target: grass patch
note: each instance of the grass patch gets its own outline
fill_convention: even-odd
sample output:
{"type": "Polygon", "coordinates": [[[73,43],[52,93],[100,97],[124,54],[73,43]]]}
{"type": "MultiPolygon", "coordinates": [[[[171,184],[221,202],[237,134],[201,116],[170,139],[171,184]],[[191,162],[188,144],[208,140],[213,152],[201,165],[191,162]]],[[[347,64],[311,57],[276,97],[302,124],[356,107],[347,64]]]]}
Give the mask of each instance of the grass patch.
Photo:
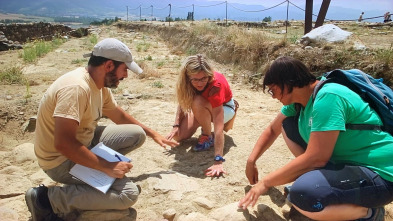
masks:
{"type": "Polygon", "coordinates": [[[87,59],[75,59],[71,61],[71,64],[80,64],[88,62],[87,61],[87,59]]]}
{"type": "Polygon", "coordinates": [[[26,82],[27,81],[24,75],[23,74],[22,67],[18,66],[13,66],[0,71],[0,82],[3,84],[13,84],[24,85],[26,82]]]}
{"type": "Polygon", "coordinates": [[[149,49],[151,45],[149,42],[148,44],[145,40],[142,42],[137,43],[137,46],[136,47],[138,52],[145,51],[143,52],[147,52],[149,49]]]}
{"type": "Polygon", "coordinates": [[[159,88],[163,88],[164,86],[162,82],[160,81],[156,81],[152,83],[152,87],[159,88]]]}
{"type": "Polygon", "coordinates": [[[53,39],[55,40],[49,41],[45,41],[41,40],[26,44],[21,55],[21,56],[25,62],[30,63],[31,63],[35,62],[38,58],[43,57],[43,56],[57,48],[66,41],[65,39],[57,38],[53,39]]]}
{"type": "Polygon", "coordinates": [[[162,68],[164,66],[165,62],[163,61],[161,61],[156,64],[157,68],[162,68]]]}
{"type": "Polygon", "coordinates": [[[392,64],[393,64],[393,46],[391,46],[390,49],[380,49],[376,51],[376,59],[380,60],[383,63],[387,65],[392,64]]]}
{"type": "Polygon", "coordinates": [[[97,35],[93,35],[95,34],[91,35],[90,35],[88,39],[89,39],[89,41],[93,46],[97,44],[98,40],[98,39],[97,35]]]}

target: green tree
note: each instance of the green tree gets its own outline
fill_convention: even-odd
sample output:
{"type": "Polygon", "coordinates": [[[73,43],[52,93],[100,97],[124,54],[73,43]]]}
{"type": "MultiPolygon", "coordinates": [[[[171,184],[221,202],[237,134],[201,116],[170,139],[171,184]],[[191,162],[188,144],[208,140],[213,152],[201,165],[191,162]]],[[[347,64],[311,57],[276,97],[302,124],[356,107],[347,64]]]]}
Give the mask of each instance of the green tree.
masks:
{"type": "Polygon", "coordinates": [[[271,22],[272,19],[271,16],[267,16],[269,17],[265,17],[263,20],[263,22],[271,22]]]}

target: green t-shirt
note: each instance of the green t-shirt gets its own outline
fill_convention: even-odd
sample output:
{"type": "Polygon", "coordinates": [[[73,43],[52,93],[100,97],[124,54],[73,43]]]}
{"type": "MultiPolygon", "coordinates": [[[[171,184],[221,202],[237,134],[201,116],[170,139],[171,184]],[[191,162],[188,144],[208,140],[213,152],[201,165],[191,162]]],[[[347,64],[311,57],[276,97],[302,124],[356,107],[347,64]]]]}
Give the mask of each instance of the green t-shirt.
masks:
{"type": "MultiPolygon", "coordinates": [[[[340,132],[331,157],[330,161],[334,163],[342,163],[366,166],[379,174],[385,179],[393,182],[393,138],[388,132],[373,130],[346,130],[345,124],[373,124],[382,125],[382,121],[376,112],[365,102],[360,97],[360,96],[346,87],[335,83],[328,83],[323,86],[318,93],[313,104],[311,96],[305,108],[300,111],[299,122],[299,132],[303,139],[308,143],[310,137],[310,133],[314,131],[326,131],[339,130],[340,132]]],[[[294,104],[282,107],[281,112],[286,116],[295,116],[296,112],[294,104]]]]}

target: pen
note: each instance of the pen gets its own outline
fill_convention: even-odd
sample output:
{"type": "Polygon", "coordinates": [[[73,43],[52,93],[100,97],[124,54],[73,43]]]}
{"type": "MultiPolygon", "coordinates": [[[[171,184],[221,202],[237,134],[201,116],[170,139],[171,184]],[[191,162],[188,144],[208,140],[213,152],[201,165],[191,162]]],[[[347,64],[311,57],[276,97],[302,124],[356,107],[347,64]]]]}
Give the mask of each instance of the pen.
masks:
{"type": "Polygon", "coordinates": [[[116,154],[115,153],[115,157],[120,161],[122,161],[120,157],[116,154]]]}

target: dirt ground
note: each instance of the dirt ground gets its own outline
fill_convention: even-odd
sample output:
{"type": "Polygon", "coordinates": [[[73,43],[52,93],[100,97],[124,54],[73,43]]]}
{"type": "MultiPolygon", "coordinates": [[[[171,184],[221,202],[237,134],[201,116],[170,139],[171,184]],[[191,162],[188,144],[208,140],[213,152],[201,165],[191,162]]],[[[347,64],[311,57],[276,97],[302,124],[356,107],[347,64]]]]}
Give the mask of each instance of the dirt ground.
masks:
{"type": "MultiPolygon", "coordinates": [[[[229,80],[234,96],[240,105],[234,128],[225,135],[224,166],[229,174],[219,178],[205,178],[203,171],[213,164],[213,149],[205,152],[194,152],[191,147],[196,143],[197,135],[173,149],[163,149],[149,138],[142,147],[128,154],[134,166],[128,176],[143,188],[137,203],[133,207],[136,211],[109,212],[105,215],[93,213],[79,216],[79,220],[107,220],[111,219],[130,220],[165,220],[164,215],[176,213],[175,220],[309,220],[294,211],[289,213],[283,195],[283,186],[274,187],[265,195],[260,197],[258,205],[245,211],[236,211],[234,206],[244,195],[249,186],[244,172],[247,159],[259,135],[281,108],[281,104],[266,94],[252,89],[240,79],[233,81],[234,69],[213,62],[215,69],[226,75],[229,80]],[[224,209],[233,208],[227,217],[224,209]]],[[[29,220],[30,216],[24,198],[24,194],[27,188],[41,184],[50,185],[57,185],[46,176],[39,167],[32,153],[32,144],[34,140],[34,132],[24,132],[23,129],[28,119],[36,114],[39,101],[47,88],[57,77],[80,66],[85,66],[88,62],[77,63],[76,59],[83,60],[82,55],[89,52],[92,47],[87,38],[70,39],[59,48],[40,59],[34,64],[24,64],[17,51],[0,52],[0,68],[18,64],[23,66],[25,75],[31,82],[30,86],[22,85],[0,85],[0,177],[0,220],[29,220]],[[31,149],[22,153],[26,145],[31,149]]],[[[174,119],[176,104],[173,100],[178,68],[186,55],[177,52],[173,53],[162,40],[148,34],[121,30],[111,27],[99,29],[99,40],[108,37],[115,37],[124,42],[130,47],[134,57],[147,72],[147,76],[137,76],[130,72],[128,77],[113,91],[119,105],[138,120],[164,135],[169,133],[174,119]]],[[[268,151],[257,162],[261,177],[282,166],[293,158],[280,136],[268,151]]],[[[386,220],[392,220],[393,208],[391,204],[386,207],[387,211],[386,220]]],[[[102,124],[111,123],[103,118],[102,124]]]]}

